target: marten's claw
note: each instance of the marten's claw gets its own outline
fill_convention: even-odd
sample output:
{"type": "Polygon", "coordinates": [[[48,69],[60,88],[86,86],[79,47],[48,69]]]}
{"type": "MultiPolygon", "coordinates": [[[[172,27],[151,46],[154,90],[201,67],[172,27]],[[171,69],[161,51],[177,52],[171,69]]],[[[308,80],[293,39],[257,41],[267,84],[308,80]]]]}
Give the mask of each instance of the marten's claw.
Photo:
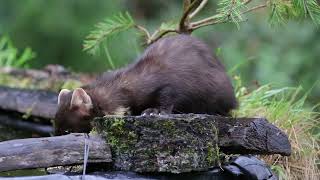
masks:
{"type": "Polygon", "coordinates": [[[159,110],[160,109],[154,108],[149,108],[147,109],[142,112],[142,116],[155,116],[160,113],[159,110]]]}

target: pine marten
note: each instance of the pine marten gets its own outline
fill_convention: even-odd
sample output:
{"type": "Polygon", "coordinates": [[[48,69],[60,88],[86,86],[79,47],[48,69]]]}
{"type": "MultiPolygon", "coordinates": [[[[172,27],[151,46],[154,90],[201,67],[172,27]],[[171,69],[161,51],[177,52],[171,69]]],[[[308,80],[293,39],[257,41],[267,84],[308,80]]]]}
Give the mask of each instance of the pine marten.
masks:
{"type": "Polygon", "coordinates": [[[69,132],[89,132],[91,128],[90,121],[95,117],[114,114],[147,115],[153,114],[188,113],[211,114],[227,116],[232,109],[236,108],[237,104],[232,85],[224,67],[218,59],[212,52],[205,43],[189,35],[176,35],[163,38],[154,43],[147,48],[142,56],[135,62],[124,68],[112,72],[108,72],[91,84],[71,91],[67,90],[61,90],[58,99],[58,109],[55,119],[55,134],[60,135],[69,132]]]}

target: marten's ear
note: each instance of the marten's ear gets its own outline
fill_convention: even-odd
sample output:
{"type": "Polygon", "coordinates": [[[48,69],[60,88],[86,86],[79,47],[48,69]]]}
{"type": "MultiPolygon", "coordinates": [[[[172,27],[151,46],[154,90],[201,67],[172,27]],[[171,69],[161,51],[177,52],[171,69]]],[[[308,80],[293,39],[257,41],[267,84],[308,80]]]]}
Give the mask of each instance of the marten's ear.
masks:
{"type": "Polygon", "coordinates": [[[59,94],[58,97],[58,105],[62,104],[61,103],[66,101],[66,98],[67,96],[71,91],[67,89],[62,89],[59,94]]]}
{"type": "Polygon", "coordinates": [[[92,102],[90,97],[82,88],[78,88],[74,90],[72,96],[70,105],[71,107],[76,106],[84,105],[89,108],[90,107],[92,106],[92,102]]]}

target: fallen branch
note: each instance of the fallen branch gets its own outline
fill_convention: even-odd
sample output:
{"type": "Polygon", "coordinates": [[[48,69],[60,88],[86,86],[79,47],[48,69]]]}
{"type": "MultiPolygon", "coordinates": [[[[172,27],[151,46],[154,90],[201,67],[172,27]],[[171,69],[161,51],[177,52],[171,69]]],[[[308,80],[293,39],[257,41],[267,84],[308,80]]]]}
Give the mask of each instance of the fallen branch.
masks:
{"type": "Polygon", "coordinates": [[[51,136],[49,135],[53,134],[53,127],[50,125],[48,125],[37,123],[34,122],[21,120],[21,117],[13,115],[8,115],[12,112],[1,112],[0,110],[0,124],[12,127],[18,129],[29,131],[42,135],[47,136],[51,136]]]}
{"type": "Polygon", "coordinates": [[[0,86],[0,109],[10,111],[14,111],[25,114],[44,118],[49,119],[53,118],[57,109],[57,98],[58,94],[53,92],[42,90],[32,90],[13,88],[6,87],[0,86]]]}
{"type": "MultiPolygon", "coordinates": [[[[85,134],[70,134],[70,135],[42,138],[36,138],[13,140],[2,142],[0,142],[0,172],[5,171],[23,169],[58,166],[81,164],[83,164],[84,153],[85,139],[85,134]]],[[[92,136],[87,140],[90,147],[90,153],[88,161],[90,163],[102,163],[111,162],[111,152],[109,146],[105,144],[101,138],[94,136],[92,136]]]]}

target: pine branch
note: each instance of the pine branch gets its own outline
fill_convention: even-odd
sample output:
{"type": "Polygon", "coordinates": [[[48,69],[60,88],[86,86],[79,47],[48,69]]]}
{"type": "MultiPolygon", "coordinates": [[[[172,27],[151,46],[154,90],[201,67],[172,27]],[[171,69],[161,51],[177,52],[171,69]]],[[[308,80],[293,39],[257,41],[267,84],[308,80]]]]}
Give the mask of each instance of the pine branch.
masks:
{"type": "Polygon", "coordinates": [[[148,46],[151,44],[170,33],[191,33],[195,30],[205,26],[206,26],[231,22],[235,24],[239,27],[239,23],[243,22],[247,20],[244,16],[246,14],[264,8],[269,8],[271,11],[269,20],[270,24],[282,24],[290,19],[306,18],[310,18],[315,24],[320,25],[320,7],[317,0],[263,0],[264,3],[256,5],[252,0],[218,0],[218,6],[217,13],[211,16],[196,21],[192,21],[193,18],[202,11],[204,7],[208,4],[208,0],[183,0],[183,12],[178,24],[174,23],[162,23],[160,27],[156,31],[151,34],[149,32],[146,28],[135,23],[129,14],[130,13],[120,14],[109,18],[104,22],[98,24],[95,30],[88,35],[84,42],[84,50],[93,53],[99,49],[103,41],[107,40],[107,38],[118,33],[134,28],[140,32],[146,40],[148,46]]]}
{"type": "Polygon", "coordinates": [[[107,19],[103,22],[102,22],[97,25],[95,30],[91,31],[84,41],[84,46],[83,50],[88,52],[92,54],[96,54],[100,49],[100,46],[104,40],[105,41],[108,37],[110,37],[116,34],[127,30],[133,27],[135,27],[135,23],[134,21],[128,12],[124,13],[126,14],[119,13],[119,14],[107,19]]]}

